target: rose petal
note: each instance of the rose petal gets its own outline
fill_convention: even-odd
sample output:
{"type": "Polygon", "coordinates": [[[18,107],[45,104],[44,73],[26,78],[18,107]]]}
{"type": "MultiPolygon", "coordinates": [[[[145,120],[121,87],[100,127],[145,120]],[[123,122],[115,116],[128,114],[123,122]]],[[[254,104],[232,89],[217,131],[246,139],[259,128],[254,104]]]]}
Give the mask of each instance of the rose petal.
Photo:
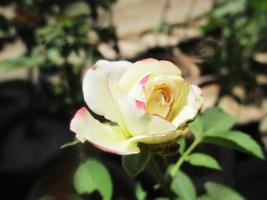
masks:
{"type": "Polygon", "coordinates": [[[155,135],[165,133],[172,132],[176,130],[176,127],[170,122],[163,118],[159,116],[154,116],[156,115],[152,116],[148,127],[147,134],[150,135],[155,135]]]}
{"type": "Polygon", "coordinates": [[[70,124],[70,129],[76,133],[76,138],[82,142],[88,141],[97,147],[105,151],[122,155],[132,154],[139,153],[139,149],[136,143],[128,140],[124,134],[121,128],[117,126],[111,126],[107,124],[103,124],[93,118],[91,114],[84,107],[77,111],[70,124]]]}
{"type": "Polygon", "coordinates": [[[135,103],[136,101],[136,107],[137,109],[144,110],[145,108],[145,103],[141,101],[136,100],[135,103]]]}
{"type": "Polygon", "coordinates": [[[85,101],[90,109],[97,114],[102,115],[106,118],[114,122],[119,122],[120,120],[117,95],[118,89],[118,82],[123,72],[129,68],[133,64],[127,61],[117,61],[112,62],[112,61],[101,60],[96,63],[97,70],[89,69],[85,75],[83,81],[83,93],[85,101]]]}
{"type": "Polygon", "coordinates": [[[141,135],[146,134],[150,135],[167,132],[175,130],[176,128],[172,123],[158,116],[152,115],[147,115],[147,114],[144,110],[136,109],[136,101],[129,96],[121,96],[120,101],[121,108],[123,115],[124,119],[124,123],[127,127],[129,132],[130,132],[131,136],[141,135]]]}
{"type": "Polygon", "coordinates": [[[203,101],[203,97],[201,95],[200,97],[201,91],[196,85],[191,85],[190,88],[190,90],[187,97],[187,102],[186,104],[178,114],[172,121],[173,124],[178,128],[178,127],[186,122],[191,120],[194,119],[198,112],[201,106],[203,101]]]}
{"type": "Polygon", "coordinates": [[[138,80],[148,74],[151,75],[175,75],[180,76],[181,72],[177,66],[176,66],[172,63],[171,62],[162,60],[163,61],[159,61],[155,59],[147,59],[145,60],[136,62],[133,67],[132,67],[125,72],[122,76],[119,82],[119,86],[125,91],[129,91],[138,80]]]}
{"type": "Polygon", "coordinates": [[[131,138],[129,141],[133,142],[149,144],[157,144],[166,143],[172,141],[173,141],[181,136],[181,137],[184,136],[185,132],[180,130],[176,130],[178,131],[173,131],[160,134],[150,135],[139,135],[131,138]]]}
{"type": "Polygon", "coordinates": [[[144,89],[145,89],[144,87],[147,81],[148,81],[149,75],[150,74],[145,74],[147,75],[142,76],[133,86],[128,93],[128,95],[132,97],[134,99],[140,102],[141,102],[145,103],[146,99],[146,97],[144,89]]]}

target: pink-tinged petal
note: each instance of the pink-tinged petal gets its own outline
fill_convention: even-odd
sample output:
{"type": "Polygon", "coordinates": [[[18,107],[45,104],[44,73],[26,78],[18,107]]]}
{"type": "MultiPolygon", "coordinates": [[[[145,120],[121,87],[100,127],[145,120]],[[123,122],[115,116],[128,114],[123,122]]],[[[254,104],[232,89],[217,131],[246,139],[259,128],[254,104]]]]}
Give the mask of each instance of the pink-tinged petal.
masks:
{"type": "Polygon", "coordinates": [[[133,86],[128,93],[128,95],[134,99],[134,100],[142,102],[145,102],[146,100],[145,90],[144,89],[145,85],[149,78],[149,74],[145,74],[147,75],[142,76],[133,86]]]}
{"type": "Polygon", "coordinates": [[[124,115],[124,123],[127,128],[127,129],[131,136],[133,136],[147,134],[151,135],[160,133],[172,131],[176,129],[174,125],[170,122],[160,117],[152,115],[148,115],[145,111],[144,109],[137,109],[136,106],[136,101],[132,98],[129,96],[121,96],[120,100],[121,110],[124,115]]]}
{"type": "Polygon", "coordinates": [[[96,68],[95,70],[89,69],[86,73],[83,80],[83,93],[85,101],[90,109],[97,114],[102,115],[106,118],[114,122],[120,123],[121,120],[119,115],[119,111],[117,95],[118,91],[118,82],[121,76],[131,65],[133,64],[127,61],[117,61],[111,62],[113,61],[100,60],[95,64],[96,68]]]}
{"type": "Polygon", "coordinates": [[[75,115],[77,118],[81,118],[85,117],[86,113],[88,112],[86,108],[84,107],[81,108],[77,111],[75,115]]]}
{"type": "Polygon", "coordinates": [[[149,75],[147,75],[143,77],[139,82],[140,85],[144,88],[145,85],[149,78],[149,75]]]}
{"type": "Polygon", "coordinates": [[[159,61],[155,59],[145,59],[147,60],[142,60],[137,62],[133,64],[133,67],[129,68],[121,77],[119,84],[122,89],[127,92],[132,88],[134,84],[136,84],[138,80],[147,75],[147,74],[155,76],[162,76],[167,75],[180,76],[181,72],[178,67],[171,63],[172,62],[164,61],[159,61]]]}
{"type": "Polygon", "coordinates": [[[140,110],[144,110],[145,108],[145,103],[137,100],[135,100],[136,104],[136,108],[140,110]]]}
{"type": "Polygon", "coordinates": [[[152,58],[146,58],[144,59],[143,59],[139,61],[136,62],[147,62],[158,61],[156,59],[152,58]]]}
{"type": "Polygon", "coordinates": [[[127,95],[123,95],[120,99],[121,110],[124,115],[124,123],[127,128],[127,129],[131,136],[134,135],[142,134],[142,133],[146,132],[149,121],[149,116],[147,116],[144,109],[138,109],[136,106],[136,100],[135,100],[131,97],[127,95]]]}
{"type": "Polygon", "coordinates": [[[85,108],[81,108],[81,109],[77,111],[70,123],[70,128],[76,135],[77,139],[83,142],[88,141],[97,147],[105,151],[117,154],[123,155],[139,153],[139,149],[136,143],[128,141],[121,128],[117,126],[112,126],[108,124],[103,124],[96,120],[92,116],[85,108]]]}
{"type": "Polygon", "coordinates": [[[187,97],[187,103],[172,121],[172,122],[177,128],[187,122],[195,118],[196,115],[198,114],[199,110],[200,109],[203,102],[203,98],[201,95],[201,90],[198,86],[194,85],[190,85],[190,90],[187,97]]]}
{"type": "Polygon", "coordinates": [[[200,96],[202,94],[202,90],[196,85],[191,85],[193,91],[196,96],[200,96]]]}
{"type": "Polygon", "coordinates": [[[91,144],[101,150],[106,152],[115,154],[120,155],[125,155],[125,154],[119,151],[117,151],[111,148],[107,148],[103,146],[96,144],[92,142],[90,142],[91,144]]]}

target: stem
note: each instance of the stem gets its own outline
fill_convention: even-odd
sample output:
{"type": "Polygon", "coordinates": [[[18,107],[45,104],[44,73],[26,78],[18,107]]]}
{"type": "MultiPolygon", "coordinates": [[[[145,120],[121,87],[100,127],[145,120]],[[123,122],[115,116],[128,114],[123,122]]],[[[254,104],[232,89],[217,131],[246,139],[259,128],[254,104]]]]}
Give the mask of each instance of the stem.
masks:
{"type": "Polygon", "coordinates": [[[201,139],[195,139],[194,141],[183,154],[179,159],[172,169],[170,170],[170,174],[173,178],[174,177],[176,173],[180,168],[181,166],[188,156],[201,141],[201,139]]]}
{"type": "Polygon", "coordinates": [[[85,145],[81,143],[78,144],[74,146],[76,147],[78,152],[77,157],[79,163],[81,163],[85,161],[87,157],[85,147],[85,145]]]}
{"type": "Polygon", "coordinates": [[[173,198],[170,189],[169,191],[168,182],[167,184],[166,180],[162,174],[157,164],[153,155],[152,156],[150,160],[149,167],[148,165],[149,169],[149,170],[152,174],[163,189],[166,193],[170,200],[174,199],[173,198]]]}

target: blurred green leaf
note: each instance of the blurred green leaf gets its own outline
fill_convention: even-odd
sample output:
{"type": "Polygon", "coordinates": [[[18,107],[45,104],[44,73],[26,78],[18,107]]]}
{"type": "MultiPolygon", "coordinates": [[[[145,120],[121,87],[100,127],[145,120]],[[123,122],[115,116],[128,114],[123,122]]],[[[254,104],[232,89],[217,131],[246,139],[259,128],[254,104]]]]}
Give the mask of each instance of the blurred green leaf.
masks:
{"type": "Polygon", "coordinates": [[[0,73],[6,72],[12,70],[20,68],[24,68],[28,69],[30,68],[37,67],[41,64],[42,64],[44,60],[43,57],[30,57],[22,56],[24,57],[20,57],[6,60],[2,61],[0,61],[0,73]]]}
{"type": "MultiPolygon", "coordinates": [[[[219,108],[215,107],[209,109],[204,113],[203,118],[204,127],[204,131],[206,135],[212,134],[212,132],[216,131],[226,131],[231,129],[234,125],[237,119],[237,117],[232,116],[224,112],[219,108]]],[[[199,127],[198,129],[200,129],[199,127]]]]}
{"type": "Polygon", "coordinates": [[[144,170],[148,163],[151,157],[151,153],[150,152],[146,150],[142,150],[140,153],[131,155],[122,156],[122,165],[124,169],[128,174],[132,176],[136,176],[144,170]]]}
{"type": "Polygon", "coordinates": [[[267,1],[265,0],[254,0],[252,1],[248,1],[249,4],[254,7],[254,9],[266,11],[267,9],[267,1]]]}
{"type": "Polygon", "coordinates": [[[58,48],[50,48],[52,49],[48,49],[47,52],[47,58],[53,63],[57,63],[61,58],[60,52],[58,48]]]}
{"type": "Polygon", "coordinates": [[[202,153],[194,153],[190,155],[189,156],[187,160],[191,165],[198,166],[206,167],[208,168],[220,170],[221,169],[220,165],[217,160],[212,157],[212,156],[202,153]]]}
{"type": "Polygon", "coordinates": [[[184,173],[180,170],[176,173],[176,174],[171,184],[171,190],[182,199],[185,200],[195,200],[196,198],[196,191],[194,186],[190,178],[184,173]]]}
{"type": "Polygon", "coordinates": [[[29,6],[31,6],[34,2],[34,0],[24,0],[25,4],[29,6]]]}
{"type": "Polygon", "coordinates": [[[211,15],[216,18],[221,18],[225,16],[226,15],[233,15],[244,11],[245,10],[247,1],[245,0],[234,0],[230,1],[223,1],[225,2],[212,11],[211,15]]]}
{"type": "Polygon", "coordinates": [[[68,16],[72,16],[73,18],[73,16],[88,15],[90,14],[90,9],[87,3],[86,3],[82,1],[77,1],[79,2],[70,3],[72,4],[68,5],[64,11],[64,14],[68,16]]]}
{"type": "MultiPolygon", "coordinates": [[[[49,43],[53,41],[57,38],[63,38],[64,36],[64,32],[62,28],[62,24],[60,23],[57,24],[52,26],[48,26],[41,28],[37,30],[37,34],[41,39],[45,41],[45,43],[49,43]]],[[[54,44],[55,46],[57,45],[55,44],[54,44]]]]}
{"type": "Polygon", "coordinates": [[[215,200],[245,200],[245,198],[243,197],[237,192],[230,188],[221,184],[220,184],[213,182],[207,182],[204,186],[209,196],[210,196],[215,200]]]}
{"type": "Polygon", "coordinates": [[[212,197],[206,194],[200,196],[195,200],[217,200],[212,197]]]}
{"type": "Polygon", "coordinates": [[[216,132],[211,132],[208,136],[204,138],[204,142],[220,145],[238,150],[260,158],[264,158],[264,155],[262,150],[259,144],[249,135],[239,131],[220,131],[216,132]]]}
{"type": "Polygon", "coordinates": [[[143,190],[141,183],[137,183],[136,185],[135,192],[137,200],[146,200],[147,193],[143,190]]]}
{"type": "Polygon", "coordinates": [[[88,193],[89,194],[96,190],[101,194],[104,200],[110,200],[112,196],[112,183],[110,175],[108,171],[104,165],[99,162],[95,160],[87,160],[79,166],[74,175],[74,186],[77,192],[80,194],[88,193]]]}

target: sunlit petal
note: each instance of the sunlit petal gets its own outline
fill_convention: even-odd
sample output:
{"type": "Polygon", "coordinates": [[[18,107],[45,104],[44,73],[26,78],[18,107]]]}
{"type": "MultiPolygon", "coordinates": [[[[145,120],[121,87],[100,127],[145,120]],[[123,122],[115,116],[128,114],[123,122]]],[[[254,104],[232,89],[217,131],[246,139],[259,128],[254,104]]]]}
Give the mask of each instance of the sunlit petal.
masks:
{"type": "Polygon", "coordinates": [[[133,64],[133,67],[132,67],[123,74],[119,82],[120,87],[125,91],[129,91],[134,84],[142,77],[148,74],[151,75],[171,75],[176,76],[174,75],[180,76],[181,72],[177,66],[176,66],[172,63],[171,62],[162,60],[163,61],[159,61],[155,59],[146,59],[137,62],[133,64]]]}
{"type": "Polygon", "coordinates": [[[127,61],[118,61],[114,62],[101,60],[96,63],[96,69],[89,69],[85,75],[83,81],[83,93],[85,101],[90,109],[94,112],[105,117],[105,118],[115,122],[119,122],[120,118],[118,110],[119,109],[117,105],[118,103],[117,96],[118,88],[117,90],[118,85],[118,81],[122,74],[126,70],[133,64],[127,61]]]}
{"type": "Polygon", "coordinates": [[[179,138],[184,136],[184,132],[179,130],[175,131],[173,131],[159,134],[147,135],[139,135],[131,138],[129,141],[133,142],[149,144],[158,144],[165,143],[169,142],[174,141],[179,138]]]}
{"type": "Polygon", "coordinates": [[[197,114],[201,106],[203,101],[203,97],[201,95],[200,97],[201,91],[197,86],[193,85],[191,85],[190,88],[187,98],[187,100],[186,105],[182,107],[182,109],[178,114],[172,121],[172,122],[177,128],[181,125],[193,119],[197,114]]]}
{"type": "Polygon", "coordinates": [[[117,154],[124,155],[138,153],[139,149],[136,143],[128,140],[124,134],[121,128],[117,126],[112,126],[107,124],[103,124],[93,118],[91,114],[84,108],[82,108],[78,111],[77,111],[74,117],[71,121],[70,128],[72,131],[76,133],[76,138],[82,142],[88,141],[99,148],[105,151],[117,154]]]}

